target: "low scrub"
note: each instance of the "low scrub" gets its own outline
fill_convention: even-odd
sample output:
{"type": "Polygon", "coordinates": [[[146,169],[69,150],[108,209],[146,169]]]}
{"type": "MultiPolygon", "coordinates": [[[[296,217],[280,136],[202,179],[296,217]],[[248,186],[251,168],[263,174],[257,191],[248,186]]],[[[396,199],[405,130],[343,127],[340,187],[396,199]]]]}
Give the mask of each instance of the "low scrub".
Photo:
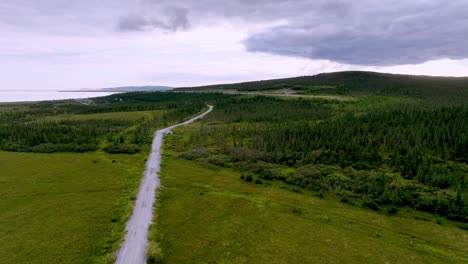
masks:
{"type": "Polygon", "coordinates": [[[108,153],[113,154],[134,154],[140,152],[141,148],[138,146],[134,144],[113,143],[112,143],[105,147],[104,150],[105,151],[108,153]]]}

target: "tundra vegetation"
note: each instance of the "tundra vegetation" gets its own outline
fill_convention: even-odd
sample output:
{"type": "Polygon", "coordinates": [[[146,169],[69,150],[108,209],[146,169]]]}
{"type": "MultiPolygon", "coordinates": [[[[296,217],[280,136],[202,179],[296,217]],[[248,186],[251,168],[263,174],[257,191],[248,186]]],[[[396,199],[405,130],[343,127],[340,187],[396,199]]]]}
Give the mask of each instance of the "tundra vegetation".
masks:
{"type": "Polygon", "coordinates": [[[65,262],[111,263],[123,235],[124,225],[130,213],[154,130],[182,121],[206,109],[207,102],[215,109],[201,121],[177,129],[165,139],[161,179],[163,187],[159,192],[155,223],[151,230],[149,261],[168,263],[245,263],[378,262],[464,263],[468,261],[468,185],[468,79],[393,75],[359,72],[346,72],[288,79],[182,89],[171,92],[134,92],[93,99],[89,105],[71,101],[42,102],[0,105],[0,150],[1,172],[0,235],[6,243],[0,243],[1,263],[10,261],[38,263],[65,262]],[[267,95],[223,93],[228,89],[243,92],[269,91],[267,95]]]}
{"type": "MultiPolygon", "coordinates": [[[[233,168],[265,181],[277,180],[317,192],[329,192],[359,200],[359,204],[378,210],[379,206],[405,206],[443,216],[455,221],[468,222],[467,192],[468,134],[468,79],[393,75],[361,72],[345,72],[297,78],[214,86],[218,89],[259,90],[289,86],[300,87],[308,93],[337,92],[330,85],[339,86],[340,94],[356,96],[357,101],[341,101],[320,99],[241,95],[217,98],[215,110],[186,141],[187,151],[181,156],[194,160],[203,159],[216,165],[233,168]]],[[[205,86],[196,90],[205,90],[205,86]]]]}
{"type": "Polygon", "coordinates": [[[130,215],[154,132],[158,128],[184,120],[206,108],[204,102],[191,95],[156,93],[130,93],[92,99],[92,104],[86,105],[72,101],[42,102],[0,105],[0,245],[0,263],[112,263],[123,236],[125,224],[130,215]]]}
{"type": "Polygon", "coordinates": [[[156,253],[150,260],[168,263],[218,261],[228,263],[242,263],[333,262],[361,262],[363,258],[371,262],[421,262],[442,263],[448,261],[462,263],[468,261],[466,233],[468,218],[468,165],[468,78],[440,78],[363,73],[337,73],[333,74],[298,78],[182,89],[177,91],[222,92],[226,89],[242,91],[270,90],[272,94],[285,88],[299,90],[301,94],[318,95],[353,96],[356,100],[331,100],[300,97],[243,94],[219,96],[210,102],[215,106],[214,111],[198,124],[178,129],[166,140],[160,204],[156,211],[158,221],[153,228],[153,248],[156,253]],[[416,237],[425,242],[410,241],[416,237]],[[445,231],[433,230],[445,226],[445,231]],[[417,236],[415,230],[425,230],[417,236]]]}

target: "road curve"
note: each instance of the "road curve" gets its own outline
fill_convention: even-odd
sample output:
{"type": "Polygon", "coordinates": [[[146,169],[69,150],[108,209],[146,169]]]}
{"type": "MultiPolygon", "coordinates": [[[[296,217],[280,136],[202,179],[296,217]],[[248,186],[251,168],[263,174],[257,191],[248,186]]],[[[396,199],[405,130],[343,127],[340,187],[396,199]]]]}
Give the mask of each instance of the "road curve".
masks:
{"type": "Polygon", "coordinates": [[[161,159],[163,136],[171,132],[172,129],[190,123],[203,117],[212,111],[213,106],[208,105],[209,109],[200,115],[184,122],[156,131],[151,152],[146,164],[146,169],[139,190],[132,214],[126,225],[126,236],[117,255],[116,264],[143,264],[147,262],[148,236],[148,230],[153,218],[153,205],[156,201],[155,192],[160,184],[159,175],[161,159]]]}

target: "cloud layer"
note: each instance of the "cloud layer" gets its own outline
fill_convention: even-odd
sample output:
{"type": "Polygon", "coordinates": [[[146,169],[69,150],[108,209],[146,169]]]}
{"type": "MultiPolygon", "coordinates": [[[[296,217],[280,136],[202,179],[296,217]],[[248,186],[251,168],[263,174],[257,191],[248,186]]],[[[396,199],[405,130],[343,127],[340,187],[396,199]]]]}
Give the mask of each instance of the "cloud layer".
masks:
{"type": "Polygon", "coordinates": [[[166,9],[165,15],[160,18],[153,16],[146,16],[142,15],[134,14],[127,15],[120,18],[117,25],[117,31],[143,31],[155,29],[160,29],[166,31],[173,32],[179,30],[188,30],[190,25],[187,17],[188,11],[186,8],[170,7],[166,9]]]}
{"type": "Polygon", "coordinates": [[[397,6],[393,8],[385,9],[369,6],[365,9],[353,9],[351,14],[331,22],[320,24],[306,19],[292,19],[289,25],[272,28],[264,32],[250,36],[246,41],[248,51],[255,51],[314,59],[324,59],[347,64],[381,66],[407,64],[416,64],[443,58],[458,59],[468,58],[468,7],[468,2],[445,2],[440,4],[428,2],[397,6]]]}
{"type": "Polygon", "coordinates": [[[190,24],[212,23],[214,21],[240,21],[249,25],[261,23],[281,23],[281,26],[269,27],[261,32],[253,32],[245,41],[246,50],[253,52],[265,52],[280,55],[293,56],[314,59],[323,59],[347,64],[377,66],[422,63],[431,60],[447,58],[454,59],[468,58],[468,1],[419,0],[411,1],[389,1],[385,2],[374,0],[353,1],[339,0],[297,0],[293,1],[265,0],[232,0],[227,2],[210,0],[186,1],[149,0],[145,2],[150,11],[150,17],[148,17],[148,8],[139,16],[124,17],[119,21],[118,28],[125,31],[130,30],[140,31],[145,30],[160,29],[168,31],[187,30],[190,24]],[[161,15],[165,20],[151,17],[156,16],[161,15]]]}
{"type": "Polygon", "coordinates": [[[136,85],[193,85],[252,80],[314,74],[322,72],[349,70],[368,70],[411,74],[468,75],[468,0],[443,1],[439,0],[388,1],[378,0],[231,0],[227,1],[211,0],[77,0],[73,1],[53,0],[0,0],[0,73],[2,87],[28,89],[71,89],[136,85]]]}

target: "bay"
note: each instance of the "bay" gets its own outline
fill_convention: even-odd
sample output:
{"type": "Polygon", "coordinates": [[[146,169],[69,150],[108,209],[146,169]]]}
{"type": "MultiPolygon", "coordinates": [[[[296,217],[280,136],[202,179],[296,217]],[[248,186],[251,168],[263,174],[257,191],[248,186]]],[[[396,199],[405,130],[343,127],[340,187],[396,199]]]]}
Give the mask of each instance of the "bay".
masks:
{"type": "Polygon", "coordinates": [[[13,90],[0,90],[0,102],[24,102],[37,101],[52,100],[75,99],[81,99],[85,98],[105,96],[117,93],[115,92],[94,92],[80,91],[62,92],[50,90],[21,90],[17,91],[13,90]]]}

